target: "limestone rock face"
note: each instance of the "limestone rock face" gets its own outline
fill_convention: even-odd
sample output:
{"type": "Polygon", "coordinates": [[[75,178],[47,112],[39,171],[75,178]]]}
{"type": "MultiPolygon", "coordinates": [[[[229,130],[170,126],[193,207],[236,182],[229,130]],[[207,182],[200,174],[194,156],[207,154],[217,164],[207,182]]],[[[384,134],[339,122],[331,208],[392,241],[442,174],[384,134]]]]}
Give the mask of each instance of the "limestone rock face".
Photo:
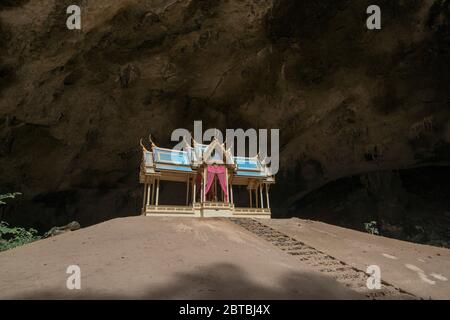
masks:
{"type": "Polygon", "coordinates": [[[86,225],[117,216],[138,214],[141,201],[141,190],[138,183],[138,169],[140,158],[139,139],[151,133],[159,145],[170,146],[170,133],[177,128],[192,128],[194,120],[203,120],[204,128],[279,128],[281,136],[281,170],[273,202],[276,215],[301,200],[303,196],[333,180],[374,171],[405,169],[428,165],[448,165],[450,161],[450,72],[450,33],[448,4],[444,1],[377,1],[382,9],[382,31],[368,31],[365,22],[370,1],[328,0],[300,1],[281,0],[201,1],[82,0],[82,31],[71,31],[66,28],[66,9],[73,0],[9,1],[0,4],[0,191],[24,193],[21,200],[4,209],[2,216],[14,222],[26,218],[28,223],[45,228],[75,220],[86,225]]]}

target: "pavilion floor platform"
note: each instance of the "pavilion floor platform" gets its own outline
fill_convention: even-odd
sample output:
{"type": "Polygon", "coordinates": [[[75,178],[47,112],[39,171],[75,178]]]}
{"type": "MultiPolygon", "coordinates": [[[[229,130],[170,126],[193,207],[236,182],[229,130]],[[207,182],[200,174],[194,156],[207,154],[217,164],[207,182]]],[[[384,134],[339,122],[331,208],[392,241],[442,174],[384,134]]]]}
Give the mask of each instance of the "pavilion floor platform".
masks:
{"type": "Polygon", "coordinates": [[[267,208],[240,208],[230,204],[218,202],[204,202],[206,203],[185,206],[165,205],[160,205],[156,206],[154,205],[146,206],[145,210],[142,214],[146,216],[169,217],[223,217],[246,218],[263,218],[271,219],[271,210],[267,208]]]}

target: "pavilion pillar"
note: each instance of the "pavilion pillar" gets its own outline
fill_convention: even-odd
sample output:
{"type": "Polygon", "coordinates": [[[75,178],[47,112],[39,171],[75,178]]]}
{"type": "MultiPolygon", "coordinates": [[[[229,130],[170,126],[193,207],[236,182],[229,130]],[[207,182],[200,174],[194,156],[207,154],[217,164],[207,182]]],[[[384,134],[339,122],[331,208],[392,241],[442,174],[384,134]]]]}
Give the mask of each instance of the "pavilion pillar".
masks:
{"type": "Polygon", "coordinates": [[[270,209],[269,193],[269,185],[267,184],[265,184],[266,188],[266,196],[267,204],[267,208],[270,209]]]}
{"type": "Polygon", "coordinates": [[[200,202],[204,203],[204,182],[205,178],[204,175],[204,170],[203,170],[201,178],[201,184],[200,188],[201,186],[200,195],[200,202]]]}
{"type": "Polygon", "coordinates": [[[203,181],[202,191],[203,197],[203,202],[206,202],[206,187],[207,171],[207,167],[204,168],[203,181]]]}
{"type": "Polygon", "coordinates": [[[226,201],[229,205],[230,201],[229,185],[228,183],[229,181],[228,172],[228,168],[226,168],[225,176],[226,178],[226,191],[227,197],[226,201]]]}
{"type": "Polygon", "coordinates": [[[255,187],[254,191],[255,197],[255,208],[259,208],[259,204],[258,193],[258,187],[255,187]]]}
{"type": "Polygon", "coordinates": [[[159,197],[160,183],[160,179],[157,179],[156,184],[156,195],[155,206],[158,206],[159,202],[159,197]]]}
{"type": "Polygon", "coordinates": [[[200,188],[199,193],[200,194],[199,201],[200,202],[202,203],[203,201],[203,174],[201,174],[201,178],[199,188],[200,188]]]}
{"type": "Polygon", "coordinates": [[[250,208],[254,207],[253,206],[252,199],[252,190],[250,189],[248,189],[249,193],[249,198],[250,208]]]}
{"type": "Polygon", "coordinates": [[[147,193],[146,200],[146,206],[149,206],[150,205],[151,189],[151,184],[146,184],[146,195],[147,193]]]}
{"type": "Polygon", "coordinates": [[[229,185],[230,191],[230,196],[231,204],[234,205],[233,189],[233,188],[232,184],[229,185]]]}
{"type": "Polygon", "coordinates": [[[213,184],[214,202],[218,202],[219,201],[218,197],[217,186],[217,180],[214,176],[213,180],[214,178],[213,184]]]}
{"type": "Polygon", "coordinates": [[[192,200],[194,206],[196,202],[196,179],[193,179],[193,193],[192,197],[193,201],[192,200]]]}
{"type": "Polygon", "coordinates": [[[259,190],[261,203],[261,208],[264,208],[263,194],[262,189],[262,185],[260,182],[259,186],[259,190]]]}
{"type": "Polygon", "coordinates": [[[144,215],[146,211],[147,195],[148,187],[147,189],[148,184],[146,184],[144,185],[143,200],[143,205],[142,207],[143,213],[144,215]]]}
{"type": "Polygon", "coordinates": [[[152,206],[155,202],[155,198],[156,186],[156,180],[153,180],[151,186],[151,194],[150,203],[152,206]]]}
{"type": "Polygon", "coordinates": [[[186,190],[186,206],[188,206],[189,202],[189,198],[190,182],[190,178],[188,175],[187,179],[186,190]]]}

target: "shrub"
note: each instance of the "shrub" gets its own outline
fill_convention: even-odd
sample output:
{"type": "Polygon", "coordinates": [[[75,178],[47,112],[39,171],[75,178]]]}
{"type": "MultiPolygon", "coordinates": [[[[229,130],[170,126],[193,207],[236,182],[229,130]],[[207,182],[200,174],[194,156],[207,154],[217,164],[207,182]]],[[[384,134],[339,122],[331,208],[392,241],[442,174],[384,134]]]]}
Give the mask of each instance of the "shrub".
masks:
{"type": "Polygon", "coordinates": [[[0,194],[0,205],[4,205],[7,203],[3,200],[9,199],[13,199],[19,195],[21,195],[21,193],[19,193],[15,192],[17,193],[0,194]]]}
{"type": "Polygon", "coordinates": [[[370,221],[372,222],[364,223],[364,227],[366,231],[367,232],[372,234],[379,235],[379,231],[377,226],[377,222],[375,221],[370,221]]]}
{"type": "MultiPolygon", "coordinates": [[[[10,227],[8,223],[0,220],[0,251],[8,250],[9,249],[29,243],[40,239],[40,236],[37,235],[37,231],[34,229],[27,229],[19,227],[10,227]]],[[[0,205],[6,205],[5,199],[13,199],[22,193],[10,193],[8,194],[0,194],[0,205]]]]}
{"type": "Polygon", "coordinates": [[[27,229],[19,227],[10,227],[8,223],[2,221],[0,224],[0,251],[8,250],[9,249],[29,243],[40,239],[40,236],[37,235],[37,231],[34,229],[27,229]]]}

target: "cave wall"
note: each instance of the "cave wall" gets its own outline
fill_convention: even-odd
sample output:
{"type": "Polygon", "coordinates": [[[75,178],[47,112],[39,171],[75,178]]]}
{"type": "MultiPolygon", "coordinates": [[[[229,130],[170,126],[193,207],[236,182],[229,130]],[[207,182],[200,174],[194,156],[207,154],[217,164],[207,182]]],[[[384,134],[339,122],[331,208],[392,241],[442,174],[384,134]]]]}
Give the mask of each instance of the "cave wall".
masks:
{"type": "Polygon", "coordinates": [[[430,166],[401,170],[376,171],[342,178],[329,183],[309,193],[285,212],[286,217],[298,217],[322,221],[328,223],[365,232],[375,232],[380,235],[412,242],[445,247],[450,248],[450,166],[430,166]]]}
{"type": "Polygon", "coordinates": [[[65,9],[75,1],[29,1],[6,1],[0,7],[0,192],[22,192],[23,196],[1,211],[2,219],[43,228],[76,220],[86,225],[118,216],[139,214],[141,192],[137,176],[140,157],[139,139],[151,133],[159,145],[170,146],[170,133],[177,128],[192,128],[193,120],[203,120],[204,128],[279,128],[281,135],[281,168],[272,201],[276,215],[281,216],[307,194],[329,182],[345,177],[380,170],[406,169],[435,164],[448,165],[450,161],[449,86],[449,5],[447,1],[375,1],[382,8],[383,22],[381,31],[368,31],[365,26],[366,9],[373,1],[328,0],[300,1],[278,0],[178,1],[82,0],[82,31],[67,31],[65,9]],[[132,69],[131,77],[123,73],[132,69]]]}

